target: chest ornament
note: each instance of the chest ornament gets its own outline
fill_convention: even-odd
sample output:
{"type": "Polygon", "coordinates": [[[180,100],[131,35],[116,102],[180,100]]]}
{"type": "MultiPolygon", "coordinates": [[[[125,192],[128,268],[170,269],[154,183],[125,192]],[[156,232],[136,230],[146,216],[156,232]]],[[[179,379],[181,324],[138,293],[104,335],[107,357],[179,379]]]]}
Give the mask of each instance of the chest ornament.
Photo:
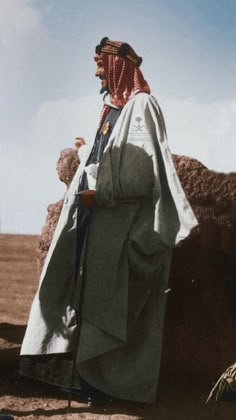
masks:
{"type": "Polygon", "coordinates": [[[104,126],[102,130],[102,134],[105,136],[106,135],[110,132],[111,126],[109,121],[107,121],[104,126]]]}

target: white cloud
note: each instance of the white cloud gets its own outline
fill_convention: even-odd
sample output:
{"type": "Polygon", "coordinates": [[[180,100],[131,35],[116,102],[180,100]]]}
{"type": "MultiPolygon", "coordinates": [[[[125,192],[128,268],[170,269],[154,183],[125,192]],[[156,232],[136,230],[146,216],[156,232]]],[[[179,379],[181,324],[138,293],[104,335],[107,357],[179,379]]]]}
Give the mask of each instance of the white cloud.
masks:
{"type": "MultiPolygon", "coordinates": [[[[88,50],[92,50],[94,42],[100,30],[90,16],[88,22],[78,15],[76,25],[70,33],[68,18],[72,23],[71,6],[64,14],[64,8],[57,8],[57,2],[34,0],[0,0],[0,69],[1,73],[0,88],[1,92],[0,103],[1,118],[0,189],[0,214],[3,229],[8,232],[39,232],[45,218],[47,204],[57,200],[63,195],[64,187],[58,180],[55,168],[60,151],[67,147],[73,147],[74,137],[78,135],[84,136],[88,141],[93,141],[99,117],[101,102],[98,94],[88,95],[75,100],[76,95],[85,91],[86,84],[95,89],[89,81],[88,75],[92,68],[88,61],[88,50]],[[67,97],[58,100],[63,94],[67,97]]],[[[236,134],[236,101],[230,101],[207,103],[208,98],[233,97],[231,70],[228,54],[212,83],[208,83],[214,62],[214,56],[211,51],[207,51],[207,60],[202,60],[202,47],[190,42],[182,44],[173,50],[173,39],[182,35],[178,28],[173,27],[165,33],[165,19],[160,33],[149,32],[150,44],[147,37],[140,39],[137,31],[137,25],[124,27],[124,33],[130,41],[136,43],[139,38],[139,49],[152,58],[143,63],[149,67],[151,86],[164,96],[169,92],[170,98],[160,100],[166,118],[171,150],[175,153],[188,155],[197,158],[209,168],[221,171],[235,171],[236,134]],[[179,95],[203,98],[201,104],[192,99],[180,99],[179,95]],[[153,54],[152,41],[157,38],[158,55],[153,54]],[[179,61],[179,56],[183,57],[181,65],[173,70],[173,63],[179,61]],[[163,89],[158,85],[161,79],[163,89]]],[[[73,2],[75,10],[80,6],[73,2]]]]}
{"type": "Polygon", "coordinates": [[[16,139],[5,141],[2,146],[0,158],[1,196],[0,215],[3,232],[39,233],[46,217],[46,211],[48,204],[59,200],[65,191],[65,186],[59,181],[56,171],[56,163],[63,148],[74,147],[74,137],[83,136],[89,144],[94,140],[101,107],[101,100],[97,94],[86,96],[74,101],[63,99],[42,104],[32,119],[26,132],[16,139]]]}
{"type": "Polygon", "coordinates": [[[73,144],[75,136],[85,136],[88,142],[92,141],[98,123],[100,110],[101,110],[101,99],[98,94],[91,94],[73,101],[65,98],[57,101],[51,101],[41,104],[37,112],[33,118],[31,124],[29,137],[34,139],[36,143],[39,147],[43,144],[49,151],[58,149],[73,144]]]}
{"type": "MultiPolygon", "coordinates": [[[[7,232],[39,233],[46,217],[46,211],[47,205],[60,199],[65,191],[65,187],[58,179],[56,171],[56,163],[61,150],[68,147],[74,147],[74,136],[84,136],[88,142],[93,141],[98,123],[101,106],[101,99],[98,94],[92,94],[73,101],[66,99],[47,102],[41,105],[31,121],[26,132],[13,143],[10,138],[3,148],[0,158],[0,168],[2,183],[0,187],[2,200],[0,208],[0,214],[3,230],[7,232]]],[[[235,125],[236,101],[226,101],[221,103],[205,104],[196,103],[193,99],[169,99],[161,103],[166,118],[170,147],[173,153],[190,156],[196,158],[211,169],[228,172],[235,171],[235,164],[236,144],[235,137],[236,129],[235,125]]]]}
{"type": "Polygon", "coordinates": [[[30,7],[24,7],[18,11],[16,18],[16,35],[19,36],[28,36],[41,30],[42,26],[42,20],[41,15],[39,11],[30,7]]]}
{"type": "Polygon", "coordinates": [[[211,103],[211,104],[198,103],[192,99],[174,99],[170,98],[164,101],[163,106],[165,110],[169,140],[171,148],[174,153],[187,155],[198,159],[210,169],[226,172],[236,171],[235,157],[236,153],[236,100],[211,103]]]}
{"type": "Polygon", "coordinates": [[[8,1],[4,0],[0,0],[0,42],[2,47],[9,48],[13,48],[16,44],[18,45],[22,43],[24,44],[27,39],[30,43],[35,36],[42,36],[45,30],[43,26],[42,17],[40,10],[34,7],[34,1],[26,0],[12,0],[8,1]]]}

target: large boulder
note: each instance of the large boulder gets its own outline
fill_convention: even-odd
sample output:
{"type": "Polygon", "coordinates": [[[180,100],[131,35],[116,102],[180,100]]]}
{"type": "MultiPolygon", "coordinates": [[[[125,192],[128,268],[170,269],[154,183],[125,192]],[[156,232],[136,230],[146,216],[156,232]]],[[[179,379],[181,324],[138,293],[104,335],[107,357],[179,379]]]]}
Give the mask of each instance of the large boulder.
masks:
{"type": "MultiPolygon", "coordinates": [[[[236,339],[233,333],[236,325],[236,214],[236,173],[225,174],[209,170],[197,160],[184,156],[172,155],[181,182],[190,203],[199,222],[199,226],[193,230],[190,236],[174,249],[170,278],[166,319],[164,334],[164,343],[162,365],[163,374],[181,373],[199,375],[206,375],[214,380],[219,373],[236,359],[236,339]]],[[[40,238],[37,253],[38,262],[40,270],[45,259],[61,210],[63,199],[56,203],[49,205],[47,219],[40,238]]],[[[76,149],[67,149],[62,152],[57,165],[59,177],[68,187],[79,164],[76,149]]]]}
{"type": "Polygon", "coordinates": [[[163,371],[177,371],[182,374],[206,375],[213,381],[221,371],[236,359],[236,339],[233,333],[236,325],[236,202],[236,173],[225,174],[209,170],[197,160],[182,156],[173,156],[174,162],[183,187],[200,225],[194,230],[190,236],[174,249],[170,278],[170,290],[167,309],[164,338],[163,361],[163,371]]]}
{"type": "MultiPolygon", "coordinates": [[[[61,212],[63,204],[63,198],[55,203],[48,205],[47,211],[47,215],[46,219],[45,224],[42,229],[41,235],[39,239],[38,244],[36,251],[36,255],[38,268],[39,273],[40,273],[46,257],[53,235],[61,212]]],[[[66,185],[66,189],[68,189],[70,184],[79,165],[79,160],[77,150],[72,148],[68,148],[61,151],[56,167],[59,178],[66,185]]]]}

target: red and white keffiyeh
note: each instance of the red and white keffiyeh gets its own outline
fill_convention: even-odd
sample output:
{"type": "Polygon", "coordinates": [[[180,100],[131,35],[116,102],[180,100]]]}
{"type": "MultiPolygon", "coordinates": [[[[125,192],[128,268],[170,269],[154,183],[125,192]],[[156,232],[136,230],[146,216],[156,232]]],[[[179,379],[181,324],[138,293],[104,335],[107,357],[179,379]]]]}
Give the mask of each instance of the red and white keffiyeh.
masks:
{"type": "MultiPolygon", "coordinates": [[[[132,95],[141,92],[150,93],[150,88],[138,66],[141,64],[142,60],[128,44],[118,41],[112,41],[104,37],[100,44],[96,47],[94,60],[97,61],[101,59],[103,63],[105,74],[108,84],[111,104],[121,108],[124,106],[132,95]]],[[[102,110],[99,126],[100,128],[109,110],[109,106],[105,104],[102,110]]]]}

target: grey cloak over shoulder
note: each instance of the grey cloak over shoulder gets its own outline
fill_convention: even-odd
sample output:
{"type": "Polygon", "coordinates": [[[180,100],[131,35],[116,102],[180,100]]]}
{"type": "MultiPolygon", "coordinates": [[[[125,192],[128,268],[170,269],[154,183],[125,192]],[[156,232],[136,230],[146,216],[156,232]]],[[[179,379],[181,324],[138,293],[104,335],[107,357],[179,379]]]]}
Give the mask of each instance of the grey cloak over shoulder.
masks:
{"type": "MultiPolygon", "coordinates": [[[[155,400],[159,371],[162,342],[162,333],[172,247],[188,235],[197,222],[184,193],[174,167],[167,143],[164,120],[158,104],[153,97],[145,93],[139,93],[130,100],[123,109],[110,137],[99,166],[96,190],[97,206],[93,211],[87,240],[86,255],[77,280],[79,286],[82,270],[85,284],[83,299],[80,341],[77,351],[77,369],[82,378],[98,389],[111,395],[129,400],[150,402],[155,400]]],[[[79,294],[75,290],[75,252],[78,187],[83,171],[83,163],[76,173],[66,197],[63,208],[41,276],[40,285],[32,305],[28,326],[21,350],[21,355],[40,355],[73,352],[76,327],[76,311],[79,294]]]]}

